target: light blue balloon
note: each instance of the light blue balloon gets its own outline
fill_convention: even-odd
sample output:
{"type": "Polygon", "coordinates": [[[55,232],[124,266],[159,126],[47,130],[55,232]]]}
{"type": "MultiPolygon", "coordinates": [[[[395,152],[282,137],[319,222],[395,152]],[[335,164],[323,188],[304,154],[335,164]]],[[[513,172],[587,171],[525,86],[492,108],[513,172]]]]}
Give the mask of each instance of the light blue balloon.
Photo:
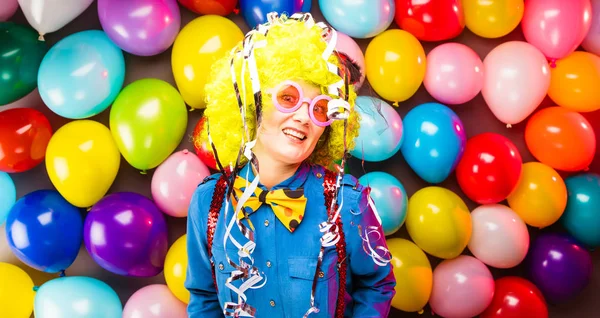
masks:
{"type": "Polygon", "coordinates": [[[383,32],[390,26],[393,21],[395,12],[395,4],[394,0],[319,0],[319,5],[322,13],[329,24],[337,30],[353,38],[371,38],[383,32]]]}
{"type": "Polygon", "coordinates": [[[563,214],[560,220],[570,234],[586,246],[593,248],[600,246],[600,175],[593,173],[585,173],[566,178],[565,183],[568,194],[567,205],[563,214]]]}
{"type": "Polygon", "coordinates": [[[10,211],[10,210],[16,201],[16,189],[14,183],[9,174],[4,172],[0,172],[0,226],[4,224],[10,211]]]}
{"type": "Polygon", "coordinates": [[[404,118],[404,140],[401,151],[405,159],[414,172],[427,182],[434,184],[444,181],[454,170],[460,160],[465,149],[467,139],[463,123],[457,115],[448,107],[438,103],[424,103],[410,110],[404,118]]]}
{"type": "Polygon", "coordinates": [[[374,162],[382,161],[388,159],[394,155],[399,151],[403,141],[403,126],[401,117],[394,108],[385,102],[377,98],[364,96],[360,96],[356,98],[356,110],[361,116],[359,134],[355,139],[355,148],[349,153],[359,159],[374,162]]]}
{"type": "Polygon", "coordinates": [[[123,86],[125,75],[125,63],[123,54],[120,48],[113,43],[103,31],[97,30],[88,30],[69,35],[54,45],[45,56],[41,63],[38,75],[38,85],[40,94],[45,104],[54,112],[60,116],[71,119],[78,119],[89,118],[102,112],[113,102],[123,86]]]}
{"type": "Polygon", "coordinates": [[[383,229],[386,236],[393,234],[400,229],[406,219],[406,213],[408,201],[407,195],[405,189],[398,179],[388,173],[380,171],[374,171],[366,174],[359,178],[359,183],[364,186],[368,186],[371,188],[370,195],[376,208],[378,214],[381,219],[383,229]]]}
{"type": "Polygon", "coordinates": [[[50,280],[42,285],[37,292],[34,302],[34,310],[36,318],[116,318],[122,316],[123,308],[122,304],[117,294],[110,286],[103,282],[94,278],[81,276],[68,276],[50,280]]]}

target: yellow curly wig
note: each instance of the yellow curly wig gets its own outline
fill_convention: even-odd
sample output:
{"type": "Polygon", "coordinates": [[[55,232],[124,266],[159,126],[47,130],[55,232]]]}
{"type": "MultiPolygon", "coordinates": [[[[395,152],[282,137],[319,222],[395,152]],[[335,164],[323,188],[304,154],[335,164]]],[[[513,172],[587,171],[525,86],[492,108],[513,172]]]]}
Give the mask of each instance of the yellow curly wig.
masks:
{"type": "MultiPolygon", "coordinates": [[[[271,110],[274,106],[269,95],[264,92],[266,88],[273,87],[287,79],[296,80],[300,79],[321,87],[322,93],[327,94],[327,86],[342,79],[328,70],[327,64],[321,56],[328,44],[322,39],[322,30],[317,24],[308,29],[304,23],[281,16],[270,28],[266,37],[257,33],[254,41],[265,40],[265,45],[254,49],[254,51],[262,95],[262,112],[271,110]]],[[[242,71],[243,57],[230,53],[214,62],[209,79],[205,87],[206,97],[206,108],[203,115],[209,122],[193,142],[198,146],[207,139],[207,125],[208,127],[220,161],[224,167],[235,164],[245,133],[231,75],[231,64],[232,57],[242,100],[246,98],[246,123],[252,141],[255,137],[256,129],[256,113],[248,67],[245,71],[245,97],[242,86],[242,71]]],[[[324,132],[325,140],[318,143],[308,160],[312,163],[327,167],[334,161],[342,158],[344,150],[344,120],[335,120],[324,132]]],[[[346,141],[347,151],[353,149],[359,130],[359,114],[354,111],[356,94],[353,86],[349,84],[349,96],[348,101],[351,107],[350,115],[347,120],[346,141]]],[[[336,55],[332,54],[329,59],[330,63],[341,67],[341,63],[336,55]]],[[[241,166],[248,161],[242,156],[240,160],[241,166]]],[[[235,48],[241,50],[242,42],[235,48]]]]}

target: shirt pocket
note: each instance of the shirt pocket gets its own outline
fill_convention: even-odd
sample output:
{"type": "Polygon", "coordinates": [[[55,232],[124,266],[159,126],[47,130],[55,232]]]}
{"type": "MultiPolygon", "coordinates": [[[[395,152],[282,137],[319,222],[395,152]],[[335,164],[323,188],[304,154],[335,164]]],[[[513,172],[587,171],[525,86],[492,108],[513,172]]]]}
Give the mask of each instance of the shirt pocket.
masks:
{"type": "MultiPolygon", "coordinates": [[[[291,308],[293,316],[302,317],[310,307],[310,300],[313,282],[315,278],[315,273],[317,269],[318,255],[313,257],[299,256],[290,256],[288,259],[288,264],[289,286],[285,286],[286,292],[284,293],[292,297],[284,297],[286,304],[286,308],[291,308]]],[[[328,248],[324,253],[321,265],[316,277],[317,281],[315,293],[315,307],[319,308],[319,313],[313,313],[309,317],[331,317],[335,307],[338,289],[337,274],[337,255],[334,248],[328,248]]]]}
{"type": "MultiPolygon", "coordinates": [[[[232,247],[225,249],[221,246],[213,245],[212,251],[212,258],[214,266],[215,278],[218,288],[218,296],[221,307],[224,307],[225,302],[237,302],[237,294],[226,285],[227,280],[230,278],[232,273],[235,269],[228,261],[227,256],[234,262],[238,262],[237,249],[232,247]]],[[[240,285],[235,282],[232,282],[235,286],[240,285]]]]}

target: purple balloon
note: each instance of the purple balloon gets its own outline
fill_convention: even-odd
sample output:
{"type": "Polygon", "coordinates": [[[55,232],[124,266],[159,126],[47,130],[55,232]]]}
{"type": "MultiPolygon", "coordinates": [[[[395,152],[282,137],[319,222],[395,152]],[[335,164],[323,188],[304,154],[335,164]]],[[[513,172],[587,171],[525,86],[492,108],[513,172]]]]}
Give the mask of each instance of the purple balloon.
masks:
{"type": "Polygon", "coordinates": [[[549,233],[547,234],[541,234],[534,242],[530,248],[529,261],[528,259],[529,274],[533,283],[540,289],[548,301],[555,304],[569,300],[578,295],[588,284],[591,277],[593,265],[590,253],[572,237],[566,234],[549,233]]]}
{"type": "Polygon", "coordinates": [[[99,18],[104,31],[115,44],[125,51],[138,56],[150,56],[162,53],[172,45],[180,29],[181,17],[179,7],[176,0],[98,0],[98,7],[99,18]]]}
{"type": "Polygon", "coordinates": [[[151,277],[159,274],[163,269],[168,246],[167,225],[163,214],[151,200],[140,194],[129,192],[112,193],[106,196],[93,206],[86,217],[84,227],[84,240],[87,251],[100,266],[109,271],[122,276],[151,277]]]}

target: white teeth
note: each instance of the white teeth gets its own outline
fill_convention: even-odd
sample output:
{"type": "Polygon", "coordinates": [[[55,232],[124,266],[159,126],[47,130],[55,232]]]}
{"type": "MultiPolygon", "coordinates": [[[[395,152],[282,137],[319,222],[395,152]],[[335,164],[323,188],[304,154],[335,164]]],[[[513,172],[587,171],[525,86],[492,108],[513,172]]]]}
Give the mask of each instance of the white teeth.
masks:
{"type": "Polygon", "coordinates": [[[307,136],[297,131],[290,129],[284,129],[283,132],[284,134],[292,136],[297,138],[301,140],[302,140],[307,136]]]}

